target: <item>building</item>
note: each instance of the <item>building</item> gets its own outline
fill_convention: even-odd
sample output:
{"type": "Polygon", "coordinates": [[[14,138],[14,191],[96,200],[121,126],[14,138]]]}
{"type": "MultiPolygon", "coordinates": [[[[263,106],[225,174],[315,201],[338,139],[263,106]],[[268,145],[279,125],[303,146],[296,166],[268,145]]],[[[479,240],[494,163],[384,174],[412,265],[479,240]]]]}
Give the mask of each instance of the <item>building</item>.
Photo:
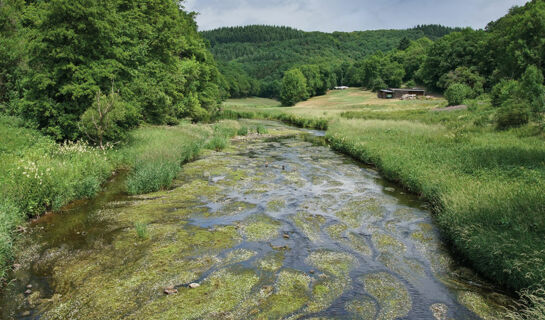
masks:
{"type": "Polygon", "coordinates": [[[378,94],[378,98],[387,99],[397,98],[398,99],[402,98],[405,95],[414,95],[418,97],[421,96],[425,96],[425,90],[416,88],[408,89],[388,88],[390,89],[387,89],[379,90],[378,94]]]}
{"type": "Polygon", "coordinates": [[[337,86],[333,89],[338,90],[345,90],[350,88],[346,86],[345,86],[337,86]]]}

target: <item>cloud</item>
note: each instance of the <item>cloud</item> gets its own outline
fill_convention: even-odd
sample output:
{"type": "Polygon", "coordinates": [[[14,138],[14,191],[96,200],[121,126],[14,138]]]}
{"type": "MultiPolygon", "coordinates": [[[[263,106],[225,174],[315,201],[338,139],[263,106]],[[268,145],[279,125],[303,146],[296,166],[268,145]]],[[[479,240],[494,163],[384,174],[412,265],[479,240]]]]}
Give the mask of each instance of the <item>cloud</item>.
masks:
{"type": "Polygon", "coordinates": [[[225,26],[233,26],[254,24],[281,25],[289,26],[308,31],[346,31],[380,29],[395,29],[412,27],[419,24],[439,24],[451,26],[470,26],[474,28],[484,28],[488,22],[495,20],[504,15],[513,5],[523,5],[526,0],[348,0],[344,1],[322,0],[186,0],[184,5],[188,10],[198,12],[197,21],[201,30],[207,30],[225,26]]]}

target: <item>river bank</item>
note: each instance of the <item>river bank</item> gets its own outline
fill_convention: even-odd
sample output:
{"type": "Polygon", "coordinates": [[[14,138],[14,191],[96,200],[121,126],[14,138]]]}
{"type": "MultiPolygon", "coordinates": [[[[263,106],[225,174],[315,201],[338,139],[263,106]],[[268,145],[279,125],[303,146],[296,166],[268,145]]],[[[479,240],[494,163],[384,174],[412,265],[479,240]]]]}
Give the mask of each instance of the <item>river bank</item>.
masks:
{"type": "MultiPolygon", "coordinates": [[[[391,319],[402,317],[413,319],[474,318],[497,319],[510,299],[465,268],[456,263],[442,244],[425,204],[397,187],[382,180],[376,171],[362,166],[324,146],[307,142],[310,138],[254,139],[237,139],[223,151],[205,151],[197,160],[186,165],[169,190],[140,196],[131,196],[124,192],[124,177],[117,177],[107,185],[106,191],[93,200],[67,207],[58,214],[47,215],[32,224],[21,245],[19,268],[3,299],[4,315],[50,318],[153,318],[158,316],[176,318],[305,318],[309,317],[391,319]]],[[[292,129],[269,123],[269,135],[295,134],[292,129]]]]}

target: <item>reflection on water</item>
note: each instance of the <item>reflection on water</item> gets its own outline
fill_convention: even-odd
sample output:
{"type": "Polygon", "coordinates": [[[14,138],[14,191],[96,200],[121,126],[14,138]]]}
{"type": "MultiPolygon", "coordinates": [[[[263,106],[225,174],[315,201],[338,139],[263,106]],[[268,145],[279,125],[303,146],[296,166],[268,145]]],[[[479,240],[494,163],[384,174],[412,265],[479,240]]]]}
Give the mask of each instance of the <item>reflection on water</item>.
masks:
{"type": "Polygon", "coordinates": [[[200,160],[185,166],[173,190],[139,197],[129,197],[123,194],[123,175],[116,176],[97,200],[75,203],[60,213],[46,216],[33,224],[32,231],[21,242],[17,269],[3,296],[2,311],[4,318],[54,319],[179,318],[258,319],[299,318],[410,319],[460,319],[499,318],[501,308],[509,299],[475,276],[471,271],[456,264],[441,242],[429,212],[419,200],[382,180],[374,170],[360,166],[344,156],[333,152],[319,140],[303,137],[239,142],[226,152],[205,154],[200,160]],[[135,222],[145,226],[148,237],[139,237],[135,229],[135,222]],[[165,287],[178,293],[165,296],[165,287]],[[191,283],[201,284],[198,288],[189,288],[191,283]]]}

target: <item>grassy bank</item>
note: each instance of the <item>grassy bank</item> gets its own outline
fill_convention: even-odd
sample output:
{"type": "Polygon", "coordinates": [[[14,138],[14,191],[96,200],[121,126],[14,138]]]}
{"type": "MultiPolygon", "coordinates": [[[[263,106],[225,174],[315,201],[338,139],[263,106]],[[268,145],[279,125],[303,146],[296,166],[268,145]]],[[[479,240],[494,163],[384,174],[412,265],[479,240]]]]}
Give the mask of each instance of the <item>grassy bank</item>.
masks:
{"type": "Polygon", "coordinates": [[[250,107],[243,104],[239,106],[226,106],[228,112],[261,116],[265,113],[278,113],[310,119],[320,116],[328,120],[327,137],[334,148],[355,158],[378,167],[385,178],[399,183],[412,192],[420,195],[432,205],[443,234],[457,253],[482,274],[498,284],[521,292],[527,304],[535,307],[510,316],[514,319],[545,319],[542,290],[545,286],[545,243],[542,239],[545,234],[545,147],[543,131],[538,125],[533,124],[520,128],[501,132],[494,130],[494,110],[486,99],[465,101],[469,108],[462,110],[445,110],[446,102],[442,99],[407,101],[377,99],[373,93],[352,89],[342,92],[332,92],[326,96],[313,98],[292,108],[250,107]]]}
{"type": "Polygon", "coordinates": [[[12,242],[17,233],[16,227],[21,226],[26,219],[35,217],[47,211],[56,210],[74,200],[91,198],[99,192],[103,183],[110,177],[115,170],[122,168],[131,170],[127,181],[127,192],[134,194],[141,194],[168,188],[180,169],[181,164],[193,159],[204,146],[213,149],[220,149],[227,146],[229,138],[237,134],[241,126],[235,121],[225,121],[212,125],[194,125],[187,123],[174,127],[143,127],[131,132],[129,143],[116,149],[102,150],[80,143],[69,143],[60,145],[32,129],[23,128],[20,119],[0,116],[0,203],[0,279],[4,276],[12,256],[12,242]]]}
{"type": "Polygon", "coordinates": [[[386,178],[400,183],[413,192],[419,194],[433,205],[437,215],[437,220],[447,238],[462,255],[480,272],[501,285],[517,290],[535,286],[545,282],[545,244],[542,240],[545,233],[545,147],[541,138],[535,137],[520,138],[513,132],[460,132],[456,134],[442,126],[405,121],[373,120],[341,120],[330,125],[327,137],[334,148],[367,163],[375,164],[386,178]]]}

